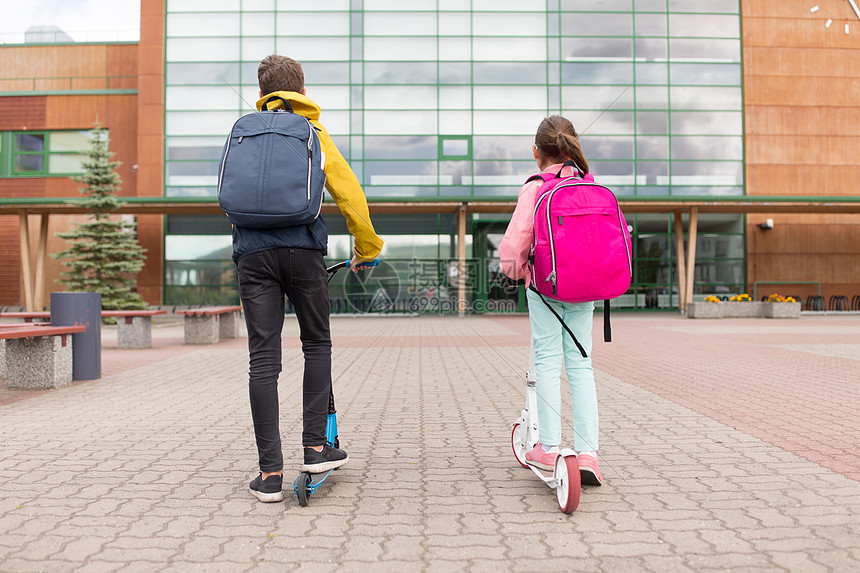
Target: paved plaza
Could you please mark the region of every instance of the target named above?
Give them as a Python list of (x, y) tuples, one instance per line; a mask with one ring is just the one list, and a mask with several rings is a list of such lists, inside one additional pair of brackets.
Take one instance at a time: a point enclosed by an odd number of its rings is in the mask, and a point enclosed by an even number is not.
[[(594, 360), (600, 406), (602, 487), (584, 487), (579, 509), (569, 516), (559, 512), (554, 493), (512, 457), (510, 430), (523, 405), (528, 352), (527, 316), (333, 318), (333, 376), (341, 444), (351, 457), (301, 508), (291, 490), (283, 503), (259, 504), (246, 487), (257, 472), (247, 388), (247, 341), (244, 337), (210, 346), (184, 346), (181, 323), (167, 321), (153, 330), (153, 349), (119, 350), (113, 328), (103, 329), (103, 378), (44, 393), (0, 389), (0, 572), (217, 571), (609, 571), (763, 571), (860, 571), (860, 316), (804, 316), (798, 320), (734, 319), (693, 321), (671, 313), (613, 314), (613, 343), (601, 343), (602, 320), (595, 320)], [(287, 484), (299, 469), (301, 352), (294, 318), (284, 328), (284, 369), (279, 386)], [(563, 400), (563, 433), (572, 442), (569, 394)]]

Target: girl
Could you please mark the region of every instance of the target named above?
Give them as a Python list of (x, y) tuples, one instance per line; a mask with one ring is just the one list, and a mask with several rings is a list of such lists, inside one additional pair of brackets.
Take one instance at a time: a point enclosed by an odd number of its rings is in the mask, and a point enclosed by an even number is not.
[[(591, 359), (593, 302), (569, 303), (546, 298), (546, 305), (534, 291), (527, 290), (527, 294), (532, 340), (535, 350), (535, 368), (540, 442), (524, 456), (528, 464), (552, 471), (561, 441), (560, 392), (560, 372), (563, 359), (571, 389), (574, 419), (574, 449), (578, 452), (582, 484), (601, 485), (602, 479), (598, 466), (598, 413), (596, 391)], [(502, 271), (513, 280), (524, 279), (527, 289), (531, 281), (527, 265), (534, 236), (533, 213), (537, 191), (544, 181), (536, 180), (525, 184), (520, 191), (516, 208), (499, 249)], [(588, 165), (573, 126), (569, 120), (561, 116), (551, 116), (543, 120), (537, 130), (532, 152), (542, 172), (557, 173), (567, 160), (574, 161), (576, 169), (569, 166), (562, 170), (562, 177), (575, 176), (577, 171), (588, 174)], [(584, 358), (547, 304), (553, 308), (580, 342), (589, 358)]]

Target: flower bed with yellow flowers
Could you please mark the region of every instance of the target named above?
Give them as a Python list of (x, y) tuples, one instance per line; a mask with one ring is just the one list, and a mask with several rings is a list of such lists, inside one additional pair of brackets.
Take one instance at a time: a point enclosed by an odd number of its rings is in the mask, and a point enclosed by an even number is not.
[(706, 296), (702, 302), (693, 302), (687, 304), (687, 317), (692, 318), (800, 318), (800, 304), (790, 297), (784, 297), (778, 294), (771, 295), (767, 301), (753, 301), (749, 294), (743, 293), (729, 297), (729, 301), (722, 301), (714, 295)]

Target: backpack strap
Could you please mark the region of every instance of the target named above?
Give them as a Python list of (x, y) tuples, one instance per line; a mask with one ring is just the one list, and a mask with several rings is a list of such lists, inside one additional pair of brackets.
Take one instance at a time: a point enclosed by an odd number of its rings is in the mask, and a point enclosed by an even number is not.
[(266, 100), (262, 105), (262, 111), (268, 111), (268, 104), (273, 101), (279, 100), (283, 103), (285, 111), (292, 113), (293, 111), (291, 104), (284, 98), (279, 96), (273, 95)]
[(611, 336), (610, 313), (610, 302), (607, 298), (604, 302), (604, 342), (611, 342)]
[(588, 356), (584, 349), (576, 338), (574, 334), (559, 315), (546, 300), (540, 292), (532, 285), (530, 284), (529, 289), (536, 293), (557, 319), (570, 336), (583, 358), (588, 358)]
[(580, 179), (584, 178), (585, 175), (579, 169), (575, 162), (572, 160), (566, 160), (562, 167), (554, 177), (555, 178), (561, 178), (561, 174), (564, 168), (569, 166), (575, 169), (577, 174)]

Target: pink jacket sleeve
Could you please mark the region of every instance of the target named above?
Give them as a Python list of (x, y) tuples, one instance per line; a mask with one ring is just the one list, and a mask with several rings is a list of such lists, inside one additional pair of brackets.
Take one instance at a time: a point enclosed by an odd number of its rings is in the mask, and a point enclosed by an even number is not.
[(524, 185), (520, 190), (516, 207), (499, 248), (499, 255), (501, 263), (501, 268), (505, 275), (514, 280), (524, 279), (527, 287), (530, 283), (530, 276), (528, 272), (527, 265), (534, 234), (533, 214), (536, 192), (540, 188), (542, 181), (535, 180)]

